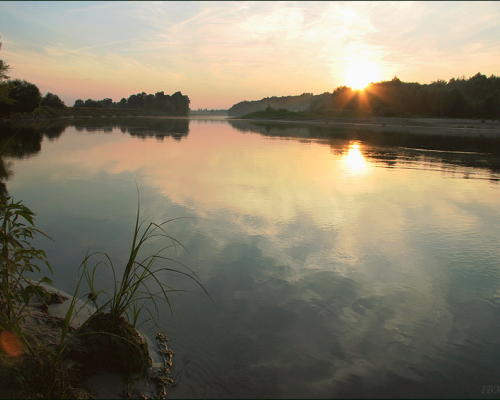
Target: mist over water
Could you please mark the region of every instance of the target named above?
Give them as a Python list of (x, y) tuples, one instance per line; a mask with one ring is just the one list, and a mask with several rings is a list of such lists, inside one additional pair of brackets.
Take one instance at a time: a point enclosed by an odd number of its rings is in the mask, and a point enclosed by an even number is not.
[[(88, 249), (107, 252), (117, 266), (126, 261), (136, 216), (137, 202), (136, 181), (140, 192), (141, 216), (158, 222), (177, 217), (195, 217), (171, 222), (168, 232), (187, 248), (171, 255), (190, 268), (203, 280), (213, 302), (198, 287), (173, 276), (167, 278), (174, 288), (191, 290), (171, 299), (175, 316), (162, 307), (162, 324), (174, 353), (174, 374), (180, 371), (181, 383), (171, 391), (171, 397), (259, 398), (404, 397), (494, 397), (483, 392), (485, 385), (500, 385), (500, 313), (499, 234), (500, 219), (499, 156), (475, 151), (485, 144), (467, 142), (449, 152), (438, 137), (420, 146), (392, 142), (392, 137), (358, 132), (354, 135), (328, 128), (256, 124), (218, 120), (173, 120), (157, 118), (66, 125), (58, 129), (35, 130), (31, 136), (39, 145), (20, 145), (27, 154), (12, 154), (3, 160), (11, 173), (6, 182), (7, 191), (37, 212), (37, 227), (49, 234), (55, 241), (38, 238), (36, 244), (45, 250), (54, 270), (54, 283), (70, 294), (76, 286), (77, 270)], [(111, 286), (112, 273), (100, 275), (103, 287)], [(145, 252), (152, 251), (161, 243), (153, 243)], [(154, 329), (143, 326), (154, 338)]]

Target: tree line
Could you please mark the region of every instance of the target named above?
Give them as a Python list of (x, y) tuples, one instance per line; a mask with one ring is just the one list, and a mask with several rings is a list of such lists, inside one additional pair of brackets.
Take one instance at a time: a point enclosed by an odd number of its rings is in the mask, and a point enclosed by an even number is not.
[(184, 95), (179, 91), (171, 95), (167, 95), (163, 91), (153, 94), (147, 94), (144, 92), (130, 95), (128, 98), (122, 98), (120, 102), (114, 102), (109, 98), (98, 100), (87, 99), (86, 102), (80, 99), (76, 100), (73, 107), (89, 107), (98, 108), (121, 109), (130, 109), (153, 110), (160, 111), (166, 115), (179, 116), (187, 116), (189, 112), (189, 108), (190, 100), (188, 96)]
[[(17, 113), (31, 113), (39, 107), (49, 107), (59, 109), (63, 109), (68, 108), (58, 95), (48, 92), (44, 97), (36, 85), (25, 80), (16, 79), (10, 80), (9, 74), (11, 67), (7, 64), (5, 60), (0, 59), (0, 116), (8, 116)], [(188, 116), (189, 110), (190, 98), (179, 91), (171, 95), (165, 95), (163, 91), (158, 92), (154, 95), (143, 92), (129, 96), (128, 99), (122, 98), (120, 102), (115, 103), (109, 98), (98, 100), (87, 99), (86, 101), (79, 99), (75, 101), (74, 107), (111, 108), (149, 110), (155, 110), (163, 115), (174, 116)]]
[[(0, 115), (4, 116), (14, 113), (26, 113), (33, 112), (37, 107), (44, 106), (58, 108), (66, 108), (64, 102), (56, 95), (49, 92), (43, 97), (39, 89), (35, 84), (19, 79), (10, 80), (9, 74), (11, 67), (7, 64), (5, 60), (0, 59)], [(0, 50), (2, 44), (0, 42)]]
[(429, 84), (423, 84), (411, 82), (403, 82), (396, 77), (389, 81), (384, 81), (370, 84), (363, 90), (355, 90), (346, 86), (339, 86), (331, 93), (327, 92), (319, 95), (305, 93), (299, 96), (273, 97), (268, 97), (255, 101), (245, 101), (234, 104), (228, 111), (229, 116), (238, 116), (267, 110), (274, 111), (300, 111), (304, 114), (328, 116), (349, 115), (382, 116), (393, 116), (408, 117), (413, 116), (428, 117), (500, 119), (500, 77), (493, 75), (487, 77), (480, 72), (468, 79), (464, 77), (451, 79), (447, 82), (443, 80), (438, 80)]
[(427, 84), (403, 82), (396, 77), (389, 81), (384, 81), (370, 84), (363, 90), (354, 90), (349, 87), (341, 86), (335, 89), (328, 100), (314, 105), (310, 110), (315, 111), (349, 110), (367, 113), (377, 116), (410, 116), (464, 118), (500, 119), (500, 77), (493, 75), (487, 77), (481, 73), (477, 74), (467, 79), (465, 77), (453, 78), (448, 81), (440, 80)]
[(268, 97), (255, 101), (244, 101), (234, 104), (228, 111), (228, 116), (239, 116), (263, 110), (267, 107), (278, 109), (286, 109), (290, 111), (301, 111), (309, 109), (311, 103), (319, 96), (316, 96), (311, 93), (304, 93), (298, 96)]

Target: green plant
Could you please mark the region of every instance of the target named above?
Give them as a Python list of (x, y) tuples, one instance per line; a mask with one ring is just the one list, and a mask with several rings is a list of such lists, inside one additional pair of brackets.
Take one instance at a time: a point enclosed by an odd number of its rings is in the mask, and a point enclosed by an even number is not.
[(34, 227), (34, 213), (20, 201), (16, 202), (8, 195), (4, 194), (0, 198), (0, 324), (1, 330), (14, 332), (29, 349), (29, 345), (21, 331), (20, 324), (23, 319), (23, 313), (26, 309), (32, 296), (36, 294), (43, 298), (50, 298), (50, 294), (40, 283), (53, 283), (48, 277), (43, 277), (37, 283), (27, 276), (31, 273), (41, 273), (40, 263), (44, 263), (52, 274), (51, 265), (47, 262), (45, 251), (33, 247), (29, 240), (33, 239), (34, 235), (39, 233), (49, 238), (46, 234)]
[[(72, 340), (81, 336), (85, 348), (94, 350), (92, 356), (87, 355), (82, 358), (98, 360), (109, 369), (115, 369), (128, 375), (141, 374), (151, 366), (147, 345), (136, 330), (142, 314), (146, 313), (150, 316), (145, 321), (152, 320), (157, 327), (159, 314), (158, 302), (162, 301), (168, 304), (170, 311), (174, 315), (168, 295), (172, 293), (180, 294), (183, 290), (174, 289), (162, 280), (165, 274), (174, 273), (187, 277), (200, 286), (210, 298), (199, 277), (186, 266), (170, 257), (163, 255), (167, 250), (179, 246), (185, 249), (180, 242), (167, 233), (165, 225), (181, 218), (174, 218), (159, 224), (151, 222), (144, 228), (145, 221), (140, 222), (140, 200), (138, 191), (138, 207), (132, 242), (128, 259), (120, 278), (118, 276), (112, 260), (106, 253), (98, 252), (87, 255), (81, 264), (79, 270), (79, 279), (76, 290), (63, 323), (61, 341), (58, 351), (58, 358), (62, 359)], [(92, 302), (97, 311), (73, 333), (68, 335), (71, 322), (78, 312), (76, 304), (81, 284), (85, 280), (90, 292), (80, 298), (87, 305)], [(95, 279), (100, 267), (111, 268), (114, 284), (112, 293), (107, 289), (97, 289)], [(139, 253), (145, 244), (155, 238), (163, 238), (168, 242), (152, 255), (141, 258)], [(104, 258), (92, 267), (88, 265), (97, 255)], [(186, 270), (172, 268), (170, 263), (180, 266)], [(157, 267), (159, 261), (168, 264)]]
[[(29, 312), (28, 304), (32, 296), (36, 295), (47, 305), (52, 295), (41, 283), (53, 283), (47, 276), (36, 282), (27, 276), (31, 273), (40, 273), (43, 262), (52, 271), (44, 252), (31, 245), (30, 240), (38, 233), (48, 236), (34, 227), (34, 213), (20, 202), (15, 202), (8, 194), (0, 198), (0, 344), (10, 343), (13, 354), (20, 340), (28, 352), (5, 371), (22, 367), (22, 374), (13, 377), (23, 392), (42, 397), (71, 397), (75, 393), (66, 365), (68, 357), (74, 359), (79, 350), (82, 364), (100, 362), (122, 373), (130, 380), (133, 375), (142, 374), (151, 366), (147, 344), (136, 331), (141, 314), (147, 312), (156, 325), (159, 314), (158, 301), (165, 301), (173, 314), (169, 293), (179, 293), (183, 290), (175, 290), (163, 281), (164, 273), (176, 273), (189, 278), (195, 282), (208, 294), (201, 281), (192, 270), (164, 254), (167, 249), (183, 245), (167, 233), (164, 226), (177, 218), (158, 224), (151, 222), (143, 230), (144, 221), (140, 223), (140, 205), (139, 201), (133, 239), (128, 260), (119, 281), (113, 263), (107, 253), (94, 253), (86, 256), (80, 266), (78, 283), (61, 326), (61, 339), (55, 349), (49, 349), (46, 345), (28, 341), (21, 329), (24, 312)], [(102, 266), (111, 267), (115, 284), (111, 293), (106, 289), (97, 290), (95, 279), (97, 271)], [(162, 238), (168, 241), (160, 250), (141, 259), (139, 253), (143, 245), (154, 238)], [(91, 315), (83, 316), (84, 321), (76, 329), (71, 326), (75, 318), (82, 320), (80, 312), (83, 308), (79, 301), (85, 306), (93, 304), (97, 310)], [(7, 366), (11, 361), (4, 345), (4, 353), (0, 352), (0, 364)], [(85, 281), (90, 291), (89, 295), (78, 298), (79, 290)], [(90, 260), (97, 255), (104, 255), (104, 261), (98, 262), (93, 268), (89, 267)], [(181, 270), (165, 265), (156, 268), (157, 261), (170, 262), (187, 270)], [(107, 300), (101, 301), (106, 294)], [(156, 309), (156, 318), (152, 313)]]
[[(149, 306), (151, 303), (158, 314), (157, 300), (167, 303), (173, 315), (173, 312), (169, 298), (169, 293), (179, 293), (185, 291), (172, 288), (161, 279), (164, 274), (174, 273), (187, 277), (201, 287), (204, 291), (210, 297), (199, 277), (188, 267), (170, 257), (164, 255), (166, 250), (179, 246), (186, 250), (182, 243), (168, 234), (165, 228), (168, 223), (182, 218), (174, 218), (158, 224), (151, 221), (141, 233), (142, 226), (146, 221), (140, 222), (140, 201), (138, 198), (138, 207), (132, 243), (128, 260), (125, 266), (121, 279), (117, 279), (116, 270), (110, 257), (105, 253), (94, 253), (87, 256), (81, 266), (88, 285), (90, 289), (90, 297), (96, 299), (99, 294), (108, 292), (105, 290), (95, 291), (94, 277), (99, 266), (105, 265), (111, 268), (114, 280), (113, 294), (101, 309), (109, 308), (109, 313), (112, 320), (116, 321), (123, 317), (136, 328), (140, 316), (145, 310), (156, 324), (156, 319), (153, 315)], [(155, 253), (140, 260), (139, 253), (142, 247), (150, 240), (158, 237), (166, 239), (168, 243)], [(97, 254), (104, 255), (106, 261), (100, 262), (90, 271), (87, 264), (90, 258)], [(172, 263), (185, 269), (185, 271), (167, 266), (156, 267), (156, 261)]]

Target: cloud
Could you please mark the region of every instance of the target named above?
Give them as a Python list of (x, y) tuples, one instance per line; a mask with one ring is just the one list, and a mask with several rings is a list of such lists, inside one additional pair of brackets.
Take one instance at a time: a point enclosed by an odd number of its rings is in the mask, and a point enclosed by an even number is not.
[[(59, 74), (64, 68), (86, 76), (93, 67), (96, 86), (124, 79), (122, 86), (140, 86), (141, 79), (148, 87), (155, 82), (188, 93), (193, 107), (210, 105), (197, 103), (197, 95), (207, 100), (209, 90), (227, 94), (227, 104), (213, 105), (217, 108), (227, 107), (243, 99), (257, 99), (271, 95), (286, 95), (307, 92), (322, 93), (342, 84), (353, 58), (366, 59), (379, 69), (383, 80), (398, 76), (404, 80), (429, 82), (438, 78), (466, 75), (475, 69), (491, 75), (499, 61), (500, 31), (498, 25), (500, 5), (494, 2), (427, 3), (423, 2), (117, 2), (83, 5), (64, 1), (59, 8), (52, 3), (27, 8), (23, 2), (0, 5), (5, 12), (0, 18), (0, 23), (19, 27), (1, 40), (13, 43), (12, 47), (5, 45), (1, 52), (8, 55), (14, 70), (40, 77), (35, 65), (42, 64), (47, 75), (52, 70)], [(30, 28), (30, 19), (38, 29)]]

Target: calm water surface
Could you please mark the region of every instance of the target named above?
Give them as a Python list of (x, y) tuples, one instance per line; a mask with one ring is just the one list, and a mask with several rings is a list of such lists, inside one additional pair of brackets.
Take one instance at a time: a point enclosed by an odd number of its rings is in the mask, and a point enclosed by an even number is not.
[[(88, 251), (106, 251), (117, 266), (125, 263), (137, 209), (136, 182), (140, 191), (141, 215), (157, 222), (176, 217), (195, 217), (169, 223), (169, 233), (181, 241), (187, 249), (170, 255), (193, 269), (204, 282), (213, 302), (195, 285), (169, 276), (173, 287), (190, 289), (181, 297), (172, 298), (175, 317), (162, 308), (162, 323), (174, 352), (174, 373), (180, 371), (181, 381), (169, 395), (180, 398), (266, 397), (271, 398), (392, 397), (499, 397), (486, 394), (487, 385), (500, 386), (500, 192), (498, 160), (495, 156), (409, 149), (405, 147), (384, 146), (330, 132), (325, 136), (306, 126), (275, 127), (241, 122), (155, 119), (150, 121), (129, 119), (126, 124), (106, 122), (39, 130), (35, 135), (39, 144), (22, 154), (3, 158), (10, 172), (6, 190), (37, 212), (37, 227), (48, 233), (55, 241), (38, 238), (36, 244), (45, 249), (54, 268), (56, 285), (67, 292), (74, 291), (78, 266)], [(99, 278), (104, 287), (111, 285), (112, 273), (103, 271)], [(156, 241), (148, 250), (158, 249), (161, 243)]]

